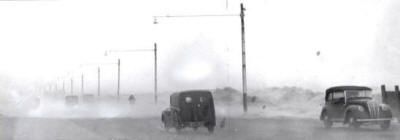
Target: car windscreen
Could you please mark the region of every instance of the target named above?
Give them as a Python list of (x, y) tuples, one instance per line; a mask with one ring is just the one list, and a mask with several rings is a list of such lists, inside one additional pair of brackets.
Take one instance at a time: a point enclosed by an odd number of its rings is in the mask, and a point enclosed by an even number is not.
[(372, 90), (347, 90), (346, 93), (346, 97), (348, 98), (352, 98), (359, 97), (364, 98), (362, 97), (372, 98), (371, 91)]

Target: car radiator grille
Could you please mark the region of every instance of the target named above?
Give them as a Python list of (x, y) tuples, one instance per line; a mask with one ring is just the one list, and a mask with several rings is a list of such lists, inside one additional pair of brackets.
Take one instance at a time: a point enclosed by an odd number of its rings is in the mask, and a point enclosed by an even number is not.
[(380, 111), (379, 109), (379, 105), (375, 102), (369, 102), (367, 103), (369, 115), (371, 119), (379, 118)]

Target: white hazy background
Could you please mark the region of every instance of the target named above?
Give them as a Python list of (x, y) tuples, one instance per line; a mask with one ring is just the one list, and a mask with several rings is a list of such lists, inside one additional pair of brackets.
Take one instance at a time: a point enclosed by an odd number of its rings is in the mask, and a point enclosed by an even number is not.
[[(349, 84), (375, 86), (398, 83), (400, 67), (396, 63), (400, 55), (398, 34), (400, 33), (398, 21), (400, 3), (394, 0), (251, 0), (246, 1), (234, 0), (149, 0), (145, 1), (115, 0), (47, 0), (43, 1), (0, 1), (0, 80), (3, 94), (10, 85), (26, 89), (56, 83), (59, 88), (64, 80), (67, 86), (72, 77), (75, 81), (75, 89), (79, 92), (80, 74), (85, 74), (87, 92), (96, 92), (97, 71), (96, 66), (79, 67), (80, 64), (93, 63), (114, 63), (121, 58), (121, 92), (126, 93), (153, 92), (153, 54), (149, 52), (127, 53), (113, 53), (104, 57), (104, 50), (135, 49), (153, 49), (153, 43), (157, 42), (159, 49), (159, 91), (169, 91), (196, 88), (211, 88), (229, 86), (241, 89), (241, 52), (240, 17), (190, 18), (159, 18), (157, 24), (153, 24), (153, 16), (160, 15), (225, 14), (239, 14), (239, 5), (242, 1), (246, 9), (246, 39), (248, 70), (248, 86), (252, 89), (270, 86), (296, 86), (321, 91), (332, 85)], [(116, 65), (102, 66), (102, 92), (116, 92)], [(316, 55), (319, 50), (321, 55)]]

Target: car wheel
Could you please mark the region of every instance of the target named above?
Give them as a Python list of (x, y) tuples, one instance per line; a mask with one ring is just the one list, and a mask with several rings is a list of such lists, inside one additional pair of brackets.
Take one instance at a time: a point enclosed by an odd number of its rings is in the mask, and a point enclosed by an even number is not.
[(390, 121), (384, 121), (384, 122), (380, 124), (381, 129), (383, 130), (387, 130), (390, 126)]
[(163, 126), (166, 131), (168, 132), (170, 128), (168, 124), (165, 122), (163, 122)]
[(348, 119), (348, 123), (350, 128), (356, 128), (356, 129), (360, 127), (361, 123), (360, 125), (360, 122), (357, 122), (357, 119), (354, 115), (350, 114)]
[(214, 131), (214, 126), (211, 126), (207, 127), (207, 128), (210, 134), (211, 132), (211, 135)]
[(323, 121), (325, 129), (326, 128), (331, 128), (333, 124), (333, 123), (328, 115), (324, 115)]
[(172, 125), (173, 121), (170, 116), (163, 116), (162, 120), (164, 128), (164, 129), (168, 131), (173, 125), (173, 123)]
[(174, 127), (176, 132), (179, 133), (183, 132), (181, 131), (186, 127), (182, 126), (176, 126)]

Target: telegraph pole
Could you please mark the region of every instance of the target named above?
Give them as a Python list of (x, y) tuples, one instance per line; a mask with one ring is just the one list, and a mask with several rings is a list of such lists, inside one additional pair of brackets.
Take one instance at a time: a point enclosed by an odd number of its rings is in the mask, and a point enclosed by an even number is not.
[(55, 84), (55, 92), (58, 92), (58, 78)]
[(70, 89), (71, 87), (71, 94), (73, 94), (73, 78), (71, 78), (70, 85), (71, 83)]
[(118, 81), (117, 94), (118, 99), (119, 99), (120, 93), (120, 59), (118, 59)]
[(100, 96), (100, 67), (98, 67), (98, 87), (97, 88), (98, 92), (98, 96)]
[(245, 30), (244, 19), (245, 13), (244, 15), (245, 8), (243, 7), (243, 3), (240, 4), (241, 13), (240, 11), (241, 25), (241, 29), (242, 47), (242, 79), (243, 101), (243, 108), (244, 112), (247, 112), (247, 86), (246, 69), (246, 61), (245, 44)]
[(65, 78), (63, 78), (63, 81), (62, 88), (64, 95), (66, 93), (65, 88)]
[(157, 92), (157, 45), (158, 44), (154, 43), (154, 96), (155, 102), (156, 104), (158, 99), (157, 95), (158, 97)]
[(84, 75), (82, 73), (81, 78), (81, 94), (85, 93), (84, 92)]

